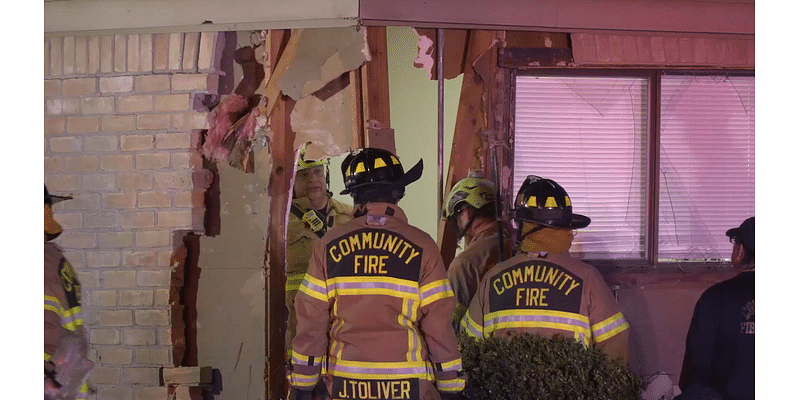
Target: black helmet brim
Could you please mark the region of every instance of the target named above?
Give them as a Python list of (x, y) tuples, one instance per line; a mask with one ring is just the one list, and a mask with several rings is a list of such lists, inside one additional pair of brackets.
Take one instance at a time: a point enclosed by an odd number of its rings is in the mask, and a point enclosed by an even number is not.
[(375, 187), (380, 186), (402, 187), (403, 188), (416, 181), (421, 177), (423, 170), (423, 161), (421, 158), (416, 165), (410, 169), (402, 176), (397, 180), (390, 182), (370, 182), (354, 185), (350, 188), (346, 188), (340, 192), (340, 195), (344, 195), (352, 193), (353, 191), (363, 187), (367, 187), (371, 186)]
[(45, 184), (44, 191), (45, 191), (44, 196), (44, 203), (52, 205), (58, 203), (62, 201), (74, 199), (73, 198), (72, 196), (63, 196), (50, 194)]
[(572, 214), (572, 219), (568, 225), (556, 224), (546, 220), (537, 220), (526, 218), (519, 218), (520, 221), (525, 222), (530, 222), (538, 224), (544, 226), (559, 229), (581, 229), (587, 227), (591, 223), (591, 219), (589, 217), (579, 214)]

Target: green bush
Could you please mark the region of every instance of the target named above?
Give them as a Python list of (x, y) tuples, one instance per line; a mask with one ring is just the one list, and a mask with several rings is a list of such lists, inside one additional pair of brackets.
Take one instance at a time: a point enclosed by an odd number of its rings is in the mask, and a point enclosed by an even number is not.
[(618, 360), (611, 361), (604, 352), (593, 349), (587, 349), (571, 338), (557, 337), (553, 339), (524, 333), (511, 339), (497, 338), (478, 339), (463, 334), (459, 337), (463, 366), (467, 376), (467, 385), (461, 397), (471, 400), (590, 400), (639, 400), (645, 385), (641, 377), (634, 374)]

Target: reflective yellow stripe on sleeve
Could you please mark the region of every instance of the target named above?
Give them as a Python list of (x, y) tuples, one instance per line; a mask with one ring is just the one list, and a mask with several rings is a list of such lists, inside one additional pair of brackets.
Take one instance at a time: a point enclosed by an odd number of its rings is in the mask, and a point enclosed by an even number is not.
[(44, 309), (47, 311), (51, 311), (57, 313), (60, 317), (62, 308), (60, 302), (57, 298), (52, 296), (44, 295)]
[(599, 343), (608, 339), (629, 328), (629, 325), (621, 312), (620, 312), (592, 326), (592, 333), (595, 343)]
[(321, 301), (326, 302), (328, 301), (328, 294), (327, 289), (325, 283), (321, 280), (315, 278), (310, 275), (306, 274), (305, 278), (299, 288), (299, 291)]
[(478, 338), (484, 338), (483, 332), (483, 328), (482, 324), (478, 324), (477, 322), (473, 320), (468, 310), (461, 322), (462, 329), (466, 331), (468, 335)]
[(299, 290), (299, 286), (300, 287), (305, 277), (305, 271), (300, 273), (295, 273), (287, 274), (286, 279), (286, 283), (285, 288), (286, 292)]
[(459, 392), (463, 390), (465, 386), (465, 378), (456, 378), (455, 379), (443, 380), (437, 380), (436, 385), (438, 390), (445, 392)]
[(430, 283), (420, 288), (420, 298), (421, 302), (420, 306), (423, 307), (436, 301), (437, 300), (454, 296), (453, 291), (448, 279), (442, 279)]

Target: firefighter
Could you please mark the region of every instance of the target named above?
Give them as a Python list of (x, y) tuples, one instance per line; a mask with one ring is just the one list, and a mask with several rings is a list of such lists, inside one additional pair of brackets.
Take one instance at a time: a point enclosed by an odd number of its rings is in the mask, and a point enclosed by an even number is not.
[(341, 193), (354, 197), (354, 219), (345, 225), (333, 228), (315, 244), (308, 272), (296, 297), (297, 331), (293, 344), (291, 383), (299, 400), (312, 398), (311, 391), (321, 377), (332, 397), (338, 399), (407, 399), (430, 400), (455, 397), (463, 389), (464, 379), (455, 334), (450, 323), (456, 304), (436, 242), (425, 232), (408, 224), (405, 212), (396, 204), (405, 195), (405, 186), (420, 178), (422, 171), (422, 160), (406, 173), (395, 155), (383, 149), (366, 148), (349, 154), (342, 163), (345, 190)]
[(461, 324), (468, 334), (480, 338), (496, 335), (505, 338), (519, 331), (550, 337), (561, 335), (574, 338), (585, 346), (600, 349), (613, 359), (620, 359), (627, 364), (629, 357), (628, 345), (629, 327), (603, 277), (594, 267), (571, 257), (568, 252), (574, 238), (573, 230), (589, 226), (590, 218), (572, 212), (572, 204), (567, 192), (555, 181), (530, 174), (521, 186), (515, 199), (512, 217), (518, 224), (517, 251), (514, 257), (497, 265), (485, 274)]
[(716, 284), (705, 290), (697, 301), (687, 335), (685, 351), (679, 383), (682, 393), (678, 398), (682, 400), (709, 399), (755, 399), (755, 216), (743, 220), (739, 227), (729, 229), (725, 233), (733, 244), (731, 263), (737, 275), (732, 278)]
[(45, 215), (44, 264), (44, 335), (45, 399), (87, 399), (89, 389), (84, 380), (93, 366), (92, 362), (87, 359), (88, 349), (88, 341), (83, 325), (81, 310), (81, 286), (71, 265), (66, 259), (57, 245), (51, 242), (62, 233), (62, 228), (58, 222), (54, 220), (51, 206), (55, 203), (72, 198), (60, 196), (50, 195), (45, 185), (44, 202)]
[(502, 259), (499, 252), (501, 238), (509, 238), (507, 233), (501, 236), (495, 206), (495, 185), (489, 180), (484, 178), (481, 172), (477, 171), (456, 183), (450, 192), (446, 201), (445, 216), (453, 221), (458, 230), (458, 240), (464, 239), (464, 250), (453, 259), (448, 269), (448, 278), (453, 288), (457, 302), (453, 316), (454, 328), (458, 327), (477, 289), (478, 284), (485, 273), (501, 260), (509, 258), (511, 240), (504, 240), (504, 249)]
[(326, 233), (329, 228), (343, 224), (351, 220), (352, 207), (333, 199), (329, 187), (328, 159), (306, 160), (305, 156), (308, 142), (302, 146), (296, 169), (293, 192), (287, 229), (287, 266), (285, 292), (285, 299), (288, 310), (288, 317), (285, 342), (287, 361), (291, 358), (291, 342), (296, 331), (296, 318), (294, 310), (294, 298), (307, 270), (313, 244)]

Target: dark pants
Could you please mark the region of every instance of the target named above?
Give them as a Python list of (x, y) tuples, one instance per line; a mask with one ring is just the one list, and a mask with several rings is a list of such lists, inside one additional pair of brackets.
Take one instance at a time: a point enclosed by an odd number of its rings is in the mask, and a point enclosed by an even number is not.
[(686, 389), (686, 391), (675, 397), (673, 400), (724, 400), (722, 396), (714, 390), (706, 386), (699, 384), (695, 384)]

